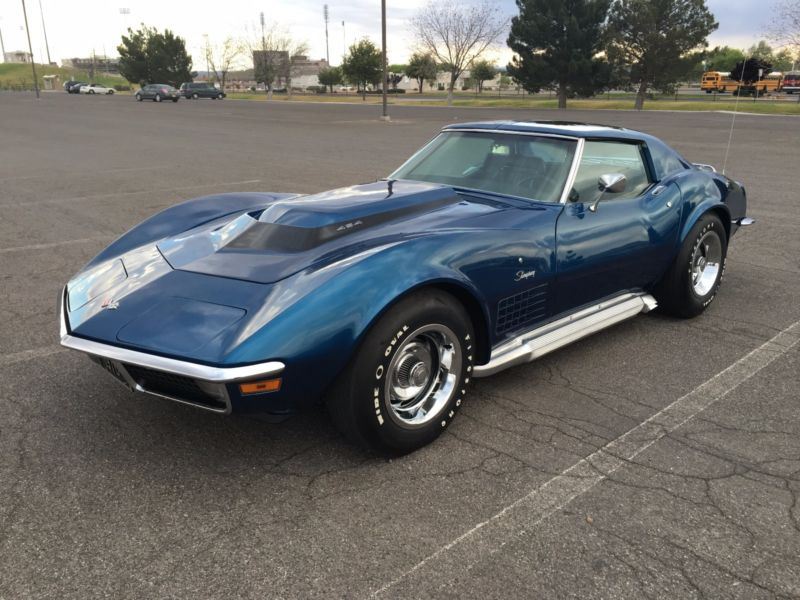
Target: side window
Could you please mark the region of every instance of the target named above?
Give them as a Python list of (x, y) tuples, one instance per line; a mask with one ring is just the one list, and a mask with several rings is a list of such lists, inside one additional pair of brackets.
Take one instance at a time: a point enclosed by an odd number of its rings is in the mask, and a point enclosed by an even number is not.
[(669, 148), (657, 142), (650, 142), (648, 146), (655, 170), (655, 174), (659, 181), (676, 172), (687, 168), (677, 155)]
[(626, 192), (607, 196), (608, 200), (636, 197), (642, 193), (650, 184), (641, 149), (640, 144), (609, 141), (586, 141), (583, 154), (574, 185), (570, 198), (575, 201), (588, 202), (594, 201), (598, 195), (598, 181), (601, 176), (608, 174), (620, 173), (625, 175), (627, 179)]

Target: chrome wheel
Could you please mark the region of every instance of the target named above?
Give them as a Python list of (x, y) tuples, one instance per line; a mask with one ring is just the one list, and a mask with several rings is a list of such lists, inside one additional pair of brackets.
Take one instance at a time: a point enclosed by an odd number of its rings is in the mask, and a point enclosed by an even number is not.
[(692, 288), (697, 296), (704, 297), (712, 291), (717, 280), (722, 267), (722, 243), (719, 236), (714, 230), (706, 232), (695, 247), (691, 263)]
[(405, 426), (421, 426), (437, 418), (452, 398), (455, 392), (462, 365), (462, 357), (460, 344), (454, 332), (444, 325), (427, 325), (416, 330), (409, 335), (401, 347), (397, 350), (388, 367), (386, 379), (386, 394), (392, 418)]

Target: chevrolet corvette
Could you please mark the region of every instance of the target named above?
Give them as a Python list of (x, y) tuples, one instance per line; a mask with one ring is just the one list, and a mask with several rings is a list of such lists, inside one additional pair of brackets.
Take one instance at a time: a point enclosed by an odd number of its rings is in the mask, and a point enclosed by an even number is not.
[(322, 402), (336, 427), (352, 442), (391, 454), (407, 453), (428, 444), (450, 425), (465, 401), (471, 381), (529, 361), (624, 320), (655, 309), (683, 318), (699, 316), (716, 297), (724, 272), (728, 243), (740, 226), (747, 225), (745, 187), (708, 166), (693, 164), (655, 137), (626, 129), (574, 123), (501, 121), (449, 125), (385, 180), (309, 195), (278, 193), (237, 193), (206, 196), (171, 207), (139, 224), (107, 247), (66, 284), (61, 299), (61, 344), (85, 354), (128, 388), (217, 413), (258, 413), (280, 418)]

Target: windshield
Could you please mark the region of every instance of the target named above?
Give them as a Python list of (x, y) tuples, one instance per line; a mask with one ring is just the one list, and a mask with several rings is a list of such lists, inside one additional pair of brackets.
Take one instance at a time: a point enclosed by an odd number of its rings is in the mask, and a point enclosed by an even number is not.
[(391, 175), (391, 179), (403, 179), (443, 184), (549, 202), (560, 202), (578, 144), (575, 140), (529, 135), (520, 135), (492, 132), (463, 132), (453, 131), (441, 134)]

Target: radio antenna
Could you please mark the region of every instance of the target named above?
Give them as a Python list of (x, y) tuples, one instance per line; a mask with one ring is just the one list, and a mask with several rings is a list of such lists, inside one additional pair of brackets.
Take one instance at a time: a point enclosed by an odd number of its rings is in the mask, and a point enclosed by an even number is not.
[(730, 130), (728, 143), (726, 149), (724, 161), (723, 163), (722, 174), (725, 175), (730, 151), (733, 139), (736, 119), (738, 111), (738, 106), (741, 95), (741, 89), (743, 85), (745, 70), (749, 58), (746, 54), (742, 66), (742, 71), (738, 88)]

